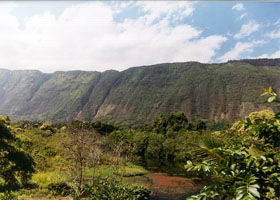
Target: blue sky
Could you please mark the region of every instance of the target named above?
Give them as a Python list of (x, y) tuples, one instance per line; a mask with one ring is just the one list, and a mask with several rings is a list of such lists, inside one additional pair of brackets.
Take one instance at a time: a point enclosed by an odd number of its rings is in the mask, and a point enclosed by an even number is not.
[(200, 1), (92, 1), (25, 1), (21, 2), (3, 1), (0, 5), (0, 68), (17, 69), (36, 69), (46, 72), (52, 72), (60, 70), (78, 70), (103, 71), (111, 69), (122, 70), (135, 66), (149, 65), (158, 63), (196, 61), (207, 63), (227, 62), (229, 60), (251, 58), (280, 58), (280, 2), (272, 2)]

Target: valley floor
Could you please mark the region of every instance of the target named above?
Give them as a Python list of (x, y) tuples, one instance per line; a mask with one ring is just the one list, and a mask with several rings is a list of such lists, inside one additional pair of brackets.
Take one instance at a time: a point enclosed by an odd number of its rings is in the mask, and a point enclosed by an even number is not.
[[(196, 184), (190, 179), (181, 177), (173, 176), (168, 176), (167, 174), (163, 173), (156, 173), (150, 172), (145, 175), (136, 177), (132, 177), (127, 181), (134, 183), (142, 183), (151, 189), (152, 193), (152, 195), (151, 200), (184, 200), (190, 195), (198, 193), (201, 188), (201, 186)], [(69, 200), (72, 198), (70, 197), (56, 197), (48, 198), (44, 197), (46, 198), (28, 198), (24, 200)]]

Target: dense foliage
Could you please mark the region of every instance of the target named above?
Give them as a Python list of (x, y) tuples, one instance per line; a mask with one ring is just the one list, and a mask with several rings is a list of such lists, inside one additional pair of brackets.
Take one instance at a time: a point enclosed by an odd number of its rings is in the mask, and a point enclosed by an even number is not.
[[(128, 184), (120, 183), (109, 180), (108, 179), (104, 180), (96, 179), (98, 180), (94, 180), (94, 182), (89, 184), (83, 185), (83, 193), (84, 197), (88, 197), (91, 200), (148, 200), (150, 199), (151, 191), (147, 188), (143, 186), (132, 184), (134, 185)], [(80, 197), (75, 197), (75, 194), (74, 196), (74, 200), (80, 200)]]
[(113, 149), (120, 144), (125, 148), (124, 152), (130, 155), (136, 160), (153, 160), (159, 164), (167, 164), (174, 161), (179, 162), (187, 161), (185, 160), (194, 156), (190, 153), (196, 146), (197, 140), (205, 133), (206, 125), (203, 120), (198, 119), (194, 125), (190, 124), (183, 112), (178, 112), (176, 113), (167, 113), (156, 118), (151, 124), (147, 124), (144, 126), (137, 130), (120, 130), (112, 132), (105, 140), (105, 145)]
[(176, 161), (184, 162), (187, 158), (191, 158), (195, 155), (186, 154), (194, 148), (198, 137), (205, 134), (205, 130), (201, 129), (197, 130), (197, 124), (201, 124), (202, 120), (198, 120), (193, 126), (189, 123), (185, 115), (181, 112), (176, 113), (169, 113), (162, 115), (155, 119), (153, 123), (145, 125), (137, 130), (125, 129), (98, 121), (92, 122), (79, 121), (77, 120), (66, 123), (56, 122), (58, 123), (31, 121), (19, 121), (10, 125), (15, 131), (16, 139), (16, 144), (23, 150), (30, 154), (36, 164), (37, 173), (32, 178), (32, 187), (28, 190), (22, 190), (17, 194), (25, 195), (28, 191), (35, 196), (60, 195), (68, 195), (71, 193), (75, 198), (82, 199), (85, 195), (85, 187), (91, 191), (85, 198), (89, 198), (92, 193), (96, 188), (103, 184), (105, 179), (107, 187), (94, 195), (105, 195), (101, 193), (111, 194), (118, 191), (120, 194), (120, 198), (126, 195), (133, 199), (147, 199), (151, 192), (146, 187), (126, 185), (120, 177), (128, 177), (146, 174), (147, 171), (134, 165), (128, 164), (128, 160), (136, 161), (143, 164), (143, 160), (153, 160), (159, 163), (163, 163), (167, 164)]
[(162, 115), (155, 119), (152, 125), (152, 131), (156, 133), (165, 134), (172, 134), (172, 132), (177, 132), (181, 130), (182, 129), (186, 129), (188, 124), (188, 120), (182, 111), (177, 113), (170, 113), (163, 115)]
[(34, 172), (34, 162), (31, 156), (20, 149), (19, 146), (21, 143), (20, 139), (15, 137), (9, 127), (9, 118), (5, 117), (0, 117), (0, 193), (8, 192), (12, 191), (17, 190), (21, 187), (27, 184), (28, 181), (31, 177)]
[[(33, 175), (28, 188), (23, 188), (15, 193), (10, 193), (8, 188), (3, 188), (3, 195), (0, 191), (0, 198), (9, 200), (16, 199), (25, 199), (29, 197), (52, 196), (67, 196), (71, 195), (77, 199), (90, 199), (94, 196), (99, 196), (112, 194), (117, 191), (122, 195), (126, 195), (128, 199), (147, 199), (150, 195), (150, 190), (142, 186), (137, 186), (129, 185), (124, 182), (123, 177), (127, 177), (146, 174), (144, 173), (148, 172), (141, 167), (134, 165), (121, 155), (124, 149), (121, 143), (114, 149), (107, 148), (103, 141), (110, 133), (120, 131), (118, 127), (98, 121), (93, 122), (75, 121), (68, 123), (58, 123), (31, 121), (21, 121), (10, 124), (5, 118), (2, 119), (6, 126), (0, 126), (1, 130), (1, 136), (6, 139), (1, 140), (1, 146), (5, 142), (26, 152), (32, 157), (33, 164), (36, 164), (36, 173)], [(96, 194), (96, 188), (101, 186), (105, 180), (108, 187)], [(16, 163), (11, 167), (19, 168), (24, 164), (28, 164), (27, 159), (26, 162)], [(16, 178), (20, 178), (20, 172), (16, 172)], [(85, 194), (85, 188), (91, 193)], [(0, 162), (7, 161), (1, 157)], [(1, 171), (5, 166), (1, 165)], [(9, 177), (9, 180), (14, 180)]]
[[(232, 133), (237, 135), (241, 138), (234, 143), (219, 147), (206, 149), (209, 155), (204, 161), (196, 162), (188, 161), (185, 167), (190, 171), (204, 172), (207, 175), (215, 175), (218, 179), (217, 183), (203, 188), (201, 194), (190, 197), (189, 199), (204, 199), (209, 198), (214, 199), (218, 196), (222, 196), (224, 200), (228, 197), (238, 200), (245, 200), (249, 199), (253, 200), (258, 199), (266, 200), (279, 199), (280, 163), (279, 138), (280, 140), (280, 115), (278, 114), (273, 116), (257, 115), (256, 114), (249, 117), (244, 121), (238, 123), (243, 131)], [(270, 96), (267, 101), (268, 103), (279, 102), (276, 95), (271, 88), (263, 94)]]

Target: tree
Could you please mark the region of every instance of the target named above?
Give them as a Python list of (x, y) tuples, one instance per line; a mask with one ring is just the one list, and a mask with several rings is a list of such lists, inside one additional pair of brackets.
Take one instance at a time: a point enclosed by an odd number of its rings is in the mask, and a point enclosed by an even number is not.
[(160, 160), (163, 156), (163, 148), (164, 136), (160, 134), (153, 133), (149, 135), (149, 140), (148, 145), (145, 152), (145, 157), (147, 158), (151, 158)]
[(83, 189), (82, 186), (84, 182), (84, 169), (91, 167), (95, 168), (98, 163), (99, 165), (100, 157), (102, 152), (99, 145), (99, 136), (94, 129), (83, 129), (83, 127), (76, 128), (72, 127), (67, 134), (67, 137), (63, 144), (65, 148), (65, 156), (70, 162), (71, 170), (73, 173), (73, 181), (76, 186), (75, 190), (75, 194), (78, 199), (82, 197), (83, 193)]
[(149, 134), (146, 132), (138, 132), (134, 133), (132, 140), (133, 147), (132, 151), (134, 155), (139, 156), (143, 161), (145, 157), (145, 153), (148, 146), (149, 140)]
[[(141, 193), (147, 193), (146, 196), (149, 195), (144, 187), (138, 188), (139, 192), (133, 193), (137, 188), (133, 188), (133, 191), (127, 191), (122, 189), (123, 186), (119, 177), (123, 175), (125, 168), (127, 159), (124, 158), (124, 156), (127, 146), (121, 142), (119, 143), (115, 141), (120, 136), (124, 136), (123, 140), (128, 136), (126, 133), (122, 134), (122, 132), (118, 131), (113, 132), (111, 137), (107, 143), (112, 145), (112, 148), (106, 149), (104, 144), (101, 136), (96, 132), (94, 128), (89, 128), (85, 122), (86, 128), (83, 128), (82, 124), (78, 123), (79, 126), (71, 126), (63, 145), (64, 145), (66, 158), (70, 161), (71, 171), (73, 174), (74, 191), (73, 192), (73, 199), (78, 200), (85, 198), (96, 199), (137, 199), (141, 197)], [(110, 159), (106, 160), (106, 165), (108, 165), (108, 173), (105, 177), (98, 173), (98, 167), (101, 163), (101, 158), (104, 152)], [(86, 178), (84, 173), (86, 169), (92, 169), (92, 180)], [(129, 195), (134, 195), (130, 198), (124, 198)], [(121, 197), (118, 197), (113, 195), (117, 195)]]
[(200, 119), (197, 119), (194, 126), (195, 128), (195, 130), (199, 131), (206, 130), (207, 126), (204, 120), (199, 118)]
[(177, 144), (175, 139), (171, 138), (167, 138), (163, 143), (163, 151), (167, 160), (174, 160), (176, 151), (176, 146)]
[(152, 125), (153, 129), (153, 133), (154, 132), (162, 134), (166, 134), (169, 131), (179, 132), (181, 129), (186, 129), (188, 124), (188, 120), (184, 114), (183, 112), (178, 112), (176, 113), (169, 113), (162, 115), (156, 119), (154, 121)]
[[(199, 195), (192, 196), (188, 199), (215, 199), (218, 195), (224, 199), (229, 198), (237, 200), (255, 200), (259, 199), (266, 200), (279, 199), (280, 163), (279, 139), (280, 137), (280, 114), (277, 114), (269, 117), (258, 115), (251, 115), (251, 118), (248, 117), (245, 121), (241, 121), (240, 124), (243, 125), (242, 132), (235, 132), (241, 139), (235, 143), (215, 148), (208, 148), (204, 147), (204, 150), (208, 152), (209, 156), (204, 161), (196, 162), (188, 161), (185, 167), (188, 171), (204, 172), (207, 175), (215, 175), (218, 179), (218, 183), (204, 187)], [(273, 92), (271, 88), (263, 94), (271, 96), (267, 99), (268, 104), (273, 102), (278, 103), (280, 102), (277, 97), (277, 94)]]
[(9, 127), (9, 117), (0, 117), (0, 181), (0, 192), (4, 193), (14, 191), (19, 189), (20, 187), (25, 185), (31, 177), (35, 171), (34, 166), (35, 164), (31, 156), (17, 148), (16, 141), (20, 139), (16, 138)]
[(90, 130), (94, 129), (96, 131), (100, 134), (106, 136), (113, 132), (114, 131), (119, 130), (119, 128), (111, 124), (104, 123), (100, 121), (90, 122), (75, 120), (74, 120), (69, 124), (69, 128), (74, 129), (85, 129)]

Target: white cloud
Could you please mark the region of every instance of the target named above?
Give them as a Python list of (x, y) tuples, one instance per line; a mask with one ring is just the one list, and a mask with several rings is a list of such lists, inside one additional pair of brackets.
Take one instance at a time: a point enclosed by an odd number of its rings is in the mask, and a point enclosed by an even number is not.
[[(210, 62), (212, 61), (212, 57), (215, 56), (216, 52), (215, 51), (219, 49), (223, 42), (227, 41), (227, 38), (222, 36), (210, 36), (199, 40), (180, 45), (180, 47), (176, 56), (175, 59), (181, 62), (188, 60), (189, 61), (198, 61), (206, 63), (206, 62)], [(188, 46), (185, 49), (184, 46)]]
[(0, 34), (4, 32), (6, 33), (10, 31), (10, 32), (15, 31), (18, 27), (18, 21), (16, 17), (11, 15), (11, 11), (12, 12), (15, 7), (16, 9), (16, 4), (12, 2), (1, 2), (0, 7), (0, 30), (1, 30)]
[(5, 14), (10, 14), (13, 9), (16, 8), (17, 4), (16, 6), (16, 3), (12, 2), (1, 2), (0, 12), (0, 16), (7, 15)]
[(247, 16), (247, 13), (242, 13), (244, 14), (240, 15), (239, 19), (241, 20), (242, 19), (246, 16)]
[(280, 19), (278, 19), (274, 24), (274, 25), (279, 26), (280, 26)]
[[(232, 10), (242, 11), (245, 10), (244, 5), (241, 3), (236, 3), (232, 8)], [(247, 12), (244, 12), (244, 13), (240, 15), (239, 20), (243, 19), (246, 15), (247, 17)]]
[(143, 10), (144, 11), (148, 14), (144, 17), (146, 18), (148, 23), (152, 23), (153, 21), (158, 19), (161, 17), (165, 17), (168, 19), (173, 18), (177, 19), (181, 19), (188, 16), (192, 14), (194, 10), (193, 6), (194, 2), (174, 1), (138, 1), (136, 5), (141, 6)]
[(246, 42), (237, 42), (235, 46), (229, 51), (224, 54), (224, 55), (217, 59), (223, 62), (227, 62), (229, 60), (233, 60), (238, 59), (243, 55), (247, 55), (245, 54), (251, 53), (253, 52), (255, 47), (257, 46), (261, 46), (267, 42), (259, 40), (258, 41)]
[(272, 58), (280, 58), (280, 50), (275, 52), (269, 57)]
[(275, 39), (280, 38), (280, 28), (279, 30), (275, 30), (267, 34), (268, 37), (272, 39)]
[(233, 38), (240, 39), (246, 37), (257, 31), (258, 31), (258, 30), (260, 26), (260, 25), (256, 23), (256, 22), (252, 20), (253, 21), (249, 21), (248, 23), (242, 25), (240, 32), (239, 32), (233, 36), (235, 37)]
[(275, 52), (270, 55), (266, 54), (264, 54), (258, 57), (259, 58), (280, 58), (280, 50), (279, 50)]
[(231, 8), (234, 10), (240, 11), (245, 10), (244, 5), (241, 3), (237, 3)]
[[(148, 13), (136, 19), (127, 19), (122, 22), (116, 22), (113, 17), (116, 11), (112, 6), (99, 2), (87, 2), (71, 6), (66, 8), (61, 15), (56, 16), (49, 12), (47, 12), (29, 17), (24, 20), (23, 28), (19, 29), (18, 19), (11, 14), (12, 9), (4, 14), (0, 12), (2, 16), (9, 20), (9, 25), (4, 21), (0, 21), (0, 26), (6, 26), (4, 31), (0, 29), (0, 68), (21, 69), (37, 69), (47, 72), (51, 72), (61, 70), (73, 70), (75, 69), (104, 71), (110, 69), (122, 70), (133, 66), (146, 65), (165, 62), (169, 62), (188, 61), (192, 60), (206, 62), (210, 61), (215, 56), (216, 52), (227, 38), (215, 35), (201, 38), (202, 31), (187, 24), (170, 26), (170, 19), (175, 20), (181, 20), (175, 16), (189, 16), (193, 11), (192, 3), (186, 2), (180, 2), (168, 4), (167, 2), (159, 2), (155, 5), (151, 2), (138, 2), (134, 5), (140, 6)], [(160, 5), (160, 9), (156, 10), (156, 5)], [(122, 4), (122, 8), (128, 5)]]

